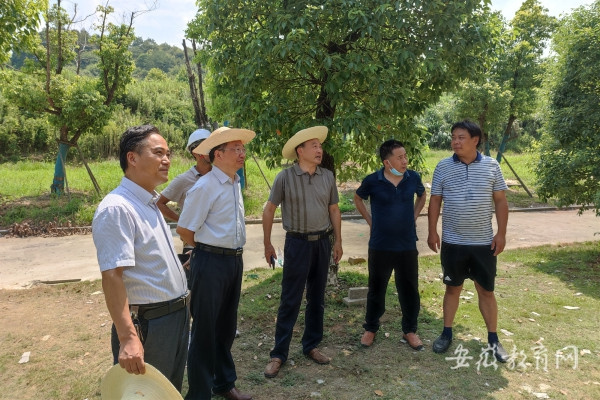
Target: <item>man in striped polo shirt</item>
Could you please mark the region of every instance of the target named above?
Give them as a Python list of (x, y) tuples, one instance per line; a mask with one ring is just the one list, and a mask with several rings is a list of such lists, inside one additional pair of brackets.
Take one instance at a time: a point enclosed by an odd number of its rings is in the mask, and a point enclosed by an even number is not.
[[(467, 277), (473, 280), (478, 294), (479, 307), (487, 328), (489, 348), (499, 362), (506, 362), (509, 356), (500, 343), (497, 334), (497, 304), (494, 292), (496, 269), (496, 257), (505, 249), (508, 214), (508, 205), (505, 194), (507, 187), (498, 164), (494, 159), (480, 154), (477, 150), (482, 135), (479, 126), (470, 121), (466, 120), (454, 124), (451, 129), (452, 139), (451, 144), (454, 155), (439, 162), (434, 171), (428, 215), (429, 228), (428, 245), (436, 253), (441, 246), (441, 261), (444, 281), (446, 288), (443, 304), (443, 316), (444, 328), (442, 334), (433, 342), (433, 352), (440, 353), (446, 352), (452, 341), (452, 326), (458, 307), (464, 281)], [(442, 234), (441, 243), (437, 230), (437, 223), (439, 218), (442, 202), (444, 203), (442, 219)], [(492, 225), (492, 214), (494, 210), (496, 215), (497, 231), (494, 236)]]
[(270, 360), (265, 369), (264, 374), (266, 378), (274, 378), (278, 373), (282, 364), (287, 360), (294, 326), (298, 316), (305, 287), (306, 293), (305, 327), (302, 342), (303, 353), (318, 364), (328, 364), (331, 360), (317, 349), (323, 336), (324, 299), (330, 258), (332, 249), (329, 235), (334, 234), (333, 257), (336, 264), (342, 257), (341, 232), (341, 215), (338, 205), (338, 194), (335, 179), (332, 172), (319, 166), (323, 156), (321, 144), (326, 138), (328, 129), (322, 125), (298, 131), (285, 145), (282, 152), (283, 157), (297, 162), (277, 175), (263, 213), (263, 225), (266, 261), (273, 265), (277, 256), (271, 241), (271, 233), (275, 210), (281, 203), (283, 227), (286, 232), (281, 298), (277, 318), (275, 336), (275, 346), (270, 353)]

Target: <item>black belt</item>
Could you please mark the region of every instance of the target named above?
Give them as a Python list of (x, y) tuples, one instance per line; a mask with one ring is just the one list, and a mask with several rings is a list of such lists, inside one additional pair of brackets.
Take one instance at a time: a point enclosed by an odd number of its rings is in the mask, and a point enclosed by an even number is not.
[(286, 233), (286, 237), (288, 237), (300, 239), (310, 241), (316, 241), (329, 236), (332, 232), (332, 230), (329, 230), (325, 231), (305, 233), (293, 232), (288, 232)]
[(183, 296), (176, 299), (164, 302), (138, 305), (130, 305), (131, 312), (134, 313), (137, 307), (137, 315), (141, 318), (148, 320), (155, 319), (172, 313), (180, 310), (187, 306), (190, 297), (188, 292)]
[(196, 248), (209, 252), (217, 254), (233, 256), (238, 256), (242, 255), (243, 251), (243, 248), (229, 249), (231, 248), (225, 248), (214, 246), (209, 245), (201, 243), (197, 243)]

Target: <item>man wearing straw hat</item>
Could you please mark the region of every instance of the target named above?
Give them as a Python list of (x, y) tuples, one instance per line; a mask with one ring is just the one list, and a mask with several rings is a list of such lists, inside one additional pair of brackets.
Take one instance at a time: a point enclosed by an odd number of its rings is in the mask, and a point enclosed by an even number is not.
[[(190, 136), (187, 143), (186, 150), (191, 153), (196, 162), (193, 166), (183, 173), (175, 177), (162, 192), (157, 204), (158, 207), (165, 218), (177, 222), (180, 216), (166, 204), (172, 201), (176, 202), (181, 210), (183, 208), (187, 191), (196, 183), (199, 178), (207, 173), (211, 170), (212, 165), (206, 156), (192, 152), (200, 143), (210, 136), (210, 132), (205, 129), (196, 129)], [(184, 264), (189, 285), (189, 265), (186, 261), (190, 258), (188, 253), (193, 249), (193, 246), (184, 242), (182, 252), (179, 256), (180, 261)]]
[(213, 166), (211, 171), (199, 179), (189, 191), (177, 227), (177, 232), (185, 242), (195, 245), (190, 258), (191, 273), (190, 278), (192, 326), (191, 340), (187, 364), (189, 389), (185, 399), (210, 399), (213, 393), (229, 399), (250, 400), (251, 396), (243, 394), (235, 387), (237, 377), (231, 349), (236, 332), (238, 306), (240, 297), (243, 267), (242, 253), (246, 238), (243, 201), (239, 177), (236, 172), (244, 165), (246, 150), (244, 145), (254, 138), (255, 132), (248, 130), (223, 127), (216, 130), (193, 151), (199, 154), (207, 154)]
[(103, 199), (95, 213), (92, 225), (93, 238), (102, 275), (102, 285), (107, 306), (113, 321), (111, 342), (114, 361), (131, 374), (145, 374), (147, 361), (163, 373), (177, 389), (181, 391), (188, 347), (189, 331), (188, 294), (185, 274), (175, 251), (171, 232), (156, 205), (159, 195), (155, 190), (157, 186), (167, 181), (170, 164), (170, 151), (166, 142), (155, 126), (143, 125), (130, 128), (122, 135), (120, 142), (120, 162), (124, 175), (120, 185)]
[(319, 166), (322, 160), (323, 152), (321, 144), (326, 138), (328, 130), (326, 126), (316, 126), (299, 131), (287, 141), (282, 152), (284, 158), (297, 161), (293, 166), (282, 171), (276, 177), (263, 213), (263, 223), (265, 256), (268, 263), (272, 265), (277, 257), (270, 239), (275, 211), (278, 205), (282, 205), (283, 228), (286, 232), (281, 298), (277, 318), (275, 336), (275, 346), (270, 353), (270, 360), (264, 371), (265, 377), (270, 378), (277, 376), (281, 366), (287, 359), (294, 326), (297, 319), (305, 287), (307, 301), (305, 315), (305, 328), (302, 340), (303, 353), (318, 364), (328, 364), (331, 359), (318, 350), (323, 334), (324, 299), (331, 251), (330, 235), (334, 234), (333, 254), (336, 264), (343, 254), (341, 236), (341, 215), (338, 205), (338, 194), (335, 179), (332, 172)]

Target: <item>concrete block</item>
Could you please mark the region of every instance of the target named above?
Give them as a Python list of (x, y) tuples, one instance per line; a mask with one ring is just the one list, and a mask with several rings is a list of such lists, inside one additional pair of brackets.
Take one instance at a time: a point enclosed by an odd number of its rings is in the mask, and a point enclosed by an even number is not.
[(347, 297), (345, 297), (344, 299), (343, 297), (343, 302), (348, 306), (361, 305), (366, 304), (367, 300), (365, 296), (365, 298), (353, 299), (351, 299)]
[(357, 299), (365, 298), (366, 299), (368, 292), (368, 287), (356, 287), (352, 288), (349, 288), (348, 295), (349, 298), (354, 300)]

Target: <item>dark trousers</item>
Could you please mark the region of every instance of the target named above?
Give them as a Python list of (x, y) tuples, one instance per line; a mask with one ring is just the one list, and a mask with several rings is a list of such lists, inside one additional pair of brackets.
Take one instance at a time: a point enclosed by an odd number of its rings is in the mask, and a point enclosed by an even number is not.
[(281, 297), (277, 318), (275, 337), (275, 346), (269, 356), (280, 358), (284, 363), (287, 359), (294, 326), (298, 316), (305, 287), (306, 293), (305, 327), (302, 342), (303, 353), (307, 354), (321, 342), (323, 334), (324, 301), (331, 248), (329, 238), (327, 236), (315, 241), (309, 241), (297, 238), (286, 237), (284, 248), (284, 261)]
[(210, 399), (213, 393), (227, 392), (233, 388), (237, 379), (235, 366), (231, 353), (231, 348), (235, 337), (237, 322), (237, 312), (240, 296), (243, 267), (242, 256), (214, 254), (196, 247), (191, 254), (191, 308), (192, 322), (191, 339), (188, 357), (188, 376), (189, 390), (185, 399)]
[[(188, 350), (189, 332), (189, 313), (186, 306), (182, 309), (161, 317), (149, 320), (141, 318), (139, 319), (143, 335), (144, 361), (150, 364), (159, 370), (173, 385), (178, 390), (181, 392)], [(111, 344), (113, 355), (113, 362), (118, 364), (118, 356), (120, 345), (116, 330), (113, 323), (111, 338)]]
[(368, 264), (369, 276), (366, 315), (364, 329), (373, 332), (377, 332), (380, 326), (380, 317), (385, 313), (385, 297), (392, 270), (395, 274), (395, 283), (402, 312), (402, 329), (404, 333), (416, 332), (418, 315), (420, 310), (420, 297), (418, 287), (418, 250), (413, 250), (398, 252), (373, 250), (369, 248)]

